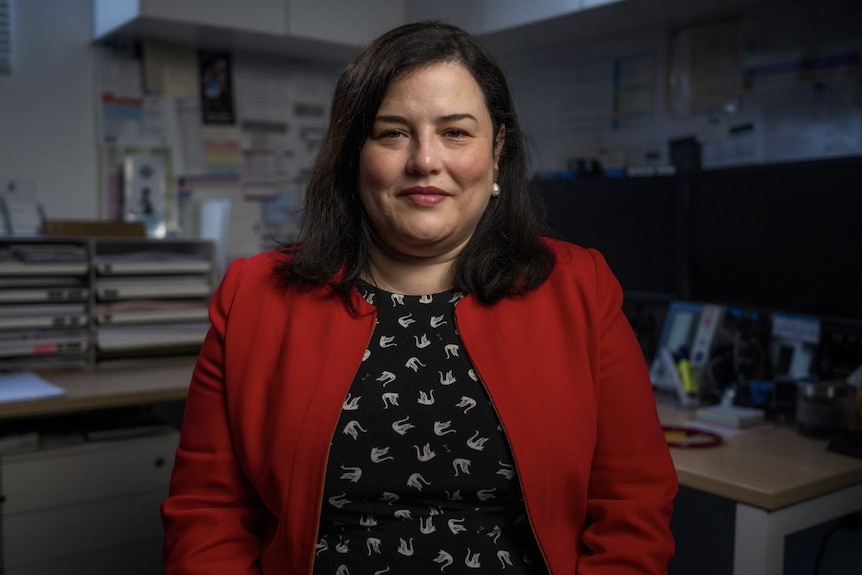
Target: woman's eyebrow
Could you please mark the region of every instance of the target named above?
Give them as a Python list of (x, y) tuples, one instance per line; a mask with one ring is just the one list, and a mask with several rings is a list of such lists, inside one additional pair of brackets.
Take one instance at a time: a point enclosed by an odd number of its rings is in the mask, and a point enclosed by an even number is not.
[(471, 114), (467, 113), (457, 113), (455, 114), (447, 115), (439, 118), (438, 121), (447, 122), (454, 122), (462, 120), (470, 120), (474, 122), (478, 123), (478, 119)]
[[(454, 122), (462, 120), (470, 120), (478, 124), (478, 120), (474, 115), (467, 113), (456, 113), (442, 116), (437, 119), (437, 122)], [(405, 117), (397, 115), (379, 115), (375, 118), (375, 122), (402, 124), (410, 123)]]

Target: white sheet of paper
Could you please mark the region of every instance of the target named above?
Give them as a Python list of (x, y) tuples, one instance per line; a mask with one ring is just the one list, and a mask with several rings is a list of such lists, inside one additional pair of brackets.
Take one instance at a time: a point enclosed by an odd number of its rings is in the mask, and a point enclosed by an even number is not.
[(16, 373), (0, 374), (0, 402), (24, 401), (62, 396), (66, 393), (64, 389), (48, 382), (32, 372), (14, 372)]

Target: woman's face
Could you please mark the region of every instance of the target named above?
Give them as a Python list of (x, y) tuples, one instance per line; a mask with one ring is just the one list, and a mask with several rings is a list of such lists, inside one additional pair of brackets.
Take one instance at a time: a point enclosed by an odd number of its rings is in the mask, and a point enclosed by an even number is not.
[(502, 132), (496, 143), (491, 118), (479, 86), (467, 69), (458, 63), (435, 63), (409, 72), (393, 81), (387, 89), (368, 137), (360, 153), (359, 186), (360, 198), (378, 237), (386, 250), (401, 257), (443, 259), (454, 258), (471, 237), (490, 199), (502, 142)]

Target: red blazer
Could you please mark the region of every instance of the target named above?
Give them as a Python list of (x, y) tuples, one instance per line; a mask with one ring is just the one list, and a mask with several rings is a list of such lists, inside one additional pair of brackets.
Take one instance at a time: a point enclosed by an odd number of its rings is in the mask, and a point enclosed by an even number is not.
[[(486, 307), (468, 295), (455, 308), (456, 321), (466, 350), (492, 398), (512, 448), (533, 528), (552, 575), (664, 574), (675, 545), (668, 526), (678, 481), (658, 419), (644, 356), (621, 310), (623, 292), (598, 252), (552, 240), (558, 263), (547, 281), (536, 291)], [(374, 329), (375, 309), (354, 290), (355, 315), (327, 288), (304, 290), (282, 287), (271, 267), (284, 256), (271, 252), (233, 263), (211, 301), (211, 326), (194, 370), (168, 498), (162, 507), (165, 530), (166, 574), (305, 574), (311, 572), (328, 450), (344, 399)]]

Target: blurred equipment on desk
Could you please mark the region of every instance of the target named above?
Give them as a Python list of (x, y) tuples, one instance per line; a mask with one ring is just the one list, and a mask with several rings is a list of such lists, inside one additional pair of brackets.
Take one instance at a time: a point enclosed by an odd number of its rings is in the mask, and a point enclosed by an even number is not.
[(650, 367), (650, 378), (656, 392), (675, 397), (679, 404), (685, 406), (697, 405), (699, 401), (699, 383), (694, 376), (689, 352), (696, 343), (705, 306), (701, 303), (680, 301), (672, 301), (668, 308), (655, 357)]
[(823, 381), (803, 384), (799, 387), (796, 405), (796, 428), (802, 435), (823, 439), (831, 438), (840, 432), (850, 428), (855, 424), (856, 394), (856, 389), (852, 386), (843, 381)]
[(794, 377), (804, 377), (811, 373), (815, 354), (821, 338), (821, 323), (818, 318), (809, 316), (799, 316), (782, 313), (772, 313), (772, 327), (770, 341), (770, 356), (775, 376), (787, 375)]
[(768, 372), (767, 344), (768, 334), (764, 316), (755, 311), (709, 303), (685, 301), (673, 301), (669, 305), (656, 352), (651, 365), (650, 374), (654, 389), (659, 393), (676, 395), (681, 406), (707, 405), (716, 404), (730, 387), (737, 393), (739, 387), (750, 381), (766, 379)]

